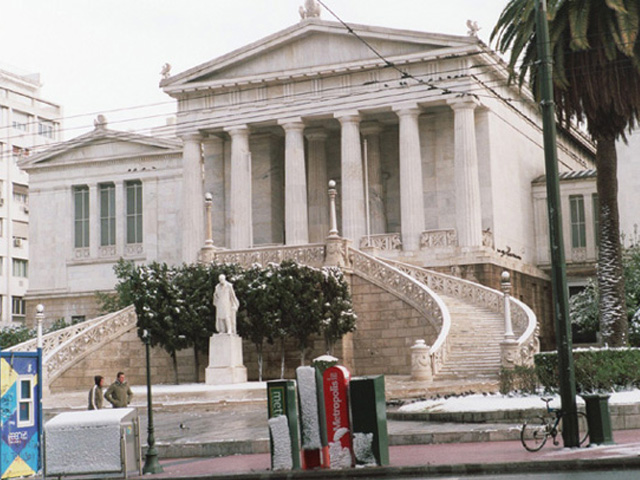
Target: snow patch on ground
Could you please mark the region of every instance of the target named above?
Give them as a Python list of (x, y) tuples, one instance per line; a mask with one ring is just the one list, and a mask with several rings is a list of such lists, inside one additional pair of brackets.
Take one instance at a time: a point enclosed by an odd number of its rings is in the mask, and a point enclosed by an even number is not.
[(268, 423), (272, 441), (272, 466), (273, 470), (290, 470), (293, 468), (292, 455), (292, 447), (289, 432), (288, 420), (286, 416), (282, 415), (268, 419)]
[[(486, 395), (477, 394), (459, 397), (450, 397), (446, 399), (435, 399), (415, 402), (401, 407), (399, 411), (408, 413), (465, 412), (481, 412), (513, 410), (521, 410), (537, 408), (542, 408), (546, 405), (540, 400), (541, 396), (512, 396), (497, 394)], [(612, 393), (609, 401), (609, 405), (631, 404), (640, 403), (640, 390), (636, 389), (631, 391), (618, 392)], [(549, 405), (554, 408), (561, 408), (560, 396), (544, 395), (554, 400)], [(578, 405), (585, 404), (579, 395), (576, 400)]]

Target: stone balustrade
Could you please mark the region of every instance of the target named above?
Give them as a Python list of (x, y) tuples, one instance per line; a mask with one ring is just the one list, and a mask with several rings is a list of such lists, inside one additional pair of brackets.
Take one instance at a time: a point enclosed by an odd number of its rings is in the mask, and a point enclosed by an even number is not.
[(305, 265), (318, 268), (324, 265), (325, 255), (325, 244), (309, 244), (298, 246), (288, 246), (282, 245), (262, 247), (240, 250), (220, 250), (214, 251), (207, 257), (201, 254), (201, 260), (206, 261), (214, 261), (218, 263), (234, 263), (244, 267), (249, 267), (254, 264), (268, 265), (270, 263), (280, 263), (286, 260), (292, 260)]
[[(55, 331), (43, 336), (42, 358), (44, 382), (45, 387), (49, 386), (53, 381), (65, 371), (101, 345), (110, 341), (136, 326), (137, 318), (134, 307), (130, 306), (125, 309)], [(5, 350), (14, 352), (36, 350), (37, 338), (11, 347)]]
[[(466, 301), (492, 310), (497, 313), (504, 314), (504, 294), (496, 290), (462, 279), (401, 262), (385, 259), (384, 261), (429, 287), (433, 291)], [(518, 365), (533, 365), (533, 355), (539, 351), (539, 341), (537, 335), (537, 318), (531, 309), (522, 302), (511, 297), (510, 301), (511, 315), (514, 332), (517, 338), (518, 354), (513, 360)]]
[(377, 234), (365, 236), (361, 238), (360, 245), (360, 249), (369, 248), (374, 248), (383, 251), (393, 251), (402, 249), (402, 241), (400, 233), (390, 233), (388, 234)]
[(354, 249), (349, 249), (354, 273), (372, 283), (394, 294), (421, 313), (440, 333), (430, 349), (431, 363), (433, 374), (437, 374), (446, 359), (448, 349), (447, 340), (451, 324), (449, 311), (443, 301), (428, 287), (417, 279), (376, 258)]
[(420, 239), (420, 249), (425, 249), (441, 247), (453, 247), (458, 246), (457, 234), (455, 229), (442, 229), (440, 230), (434, 230), (422, 231)]

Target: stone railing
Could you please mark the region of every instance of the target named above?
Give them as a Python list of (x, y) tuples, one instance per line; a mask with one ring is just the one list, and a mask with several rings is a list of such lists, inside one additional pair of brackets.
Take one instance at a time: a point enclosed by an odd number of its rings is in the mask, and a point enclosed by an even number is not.
[(214, 261), (218, 263), (234, 263), (246, 267), (256, 264), (266, 265), (270, 263), (280, 263), (285, 260), (292, 260), (305, 265), (315, 267), (320, 267), (324, 265), (325, 255), (325, 244), (310, 244), (308, 245), (290, 246), (280, 245), (276, 246), (260, 247), (242, 250), (217, 250), (208, 258), (204, 258), (204, 261)]
[[(453, 297), (491, 310), (504, 316), (504, 294), (496, 290), (462, 279), (401, 262), (385, 259), (384, 261), (429, 287), (434, 292)], [(537, 318), (530, 308), (515, 298), (511, 297), (510, 302), (511, 315), (513, 330), (517, 338), (519, 357), (515, 359), (516, 363), (523, 365), (529, 365), (533, 363), (533, 355), (539, 351), (539, 341), (537, 337)]]
[[(44, 381), (46, 387), (62, 373), (102, 345), (114, 339), (136, 326), (137, 318), (133, 305), (125, 309), (74, 325), (48, 334), (43, 336), (43, 350), (42, 350)], [(36, 349), (36, 339), (13, 346), (6, 350), (10, 351), (27, 351)]]
[(402, 246), (401, 233), (390, 233), (388, 234), (376, 234), (362, 237), (360, 243), (360, 249), (369, 248), (375, 248), (384, 251), (402, 250)]
[(446, 360), (448, 348), (447, 341), (451, 323), (449, 311), (443, 301), (423, 283), (398, 269), (376, 258), (354, 249), (350, 249), (353, 272), (370, 282), (396, 295), (419, 312), (440, 332), (430, 351), (432, 370), (434, 374), (438, 372)]
[(453, 229), (444, 229), (442, 230), (436, 230), (422, 231), (420, 239), (420, 249), (424, 249), (440, 247), (453, 247), (458, 245), (456, 231)]

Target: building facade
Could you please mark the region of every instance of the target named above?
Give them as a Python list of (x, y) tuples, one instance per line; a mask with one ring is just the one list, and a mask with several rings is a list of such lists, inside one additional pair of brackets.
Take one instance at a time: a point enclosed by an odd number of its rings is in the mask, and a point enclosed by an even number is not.
[(60, 106), (41, 98), (39, 75), (22, 76), (0, 69), (0, 160), (0, 244), (0, 315), (2, 325), (24, 323), (26, 318), (26, 308), (25, 297), (29, 284), (29, 252), (30, 238), (28, 225), (30, 212), (28, 177), (26, 173), (18, 167), (18, 162), (60, 140), (62, 110)]
[[(337, 23), (308, 17), (296, 25), (209, 62), (161, 80), (161, 88), (178, 102), (176, 131), (182, 143), (112, 131), (99, 120), (95, 130), (23, 162), (31, 177), (32, 215), (38, 215), (28, 304), (45, 303), (49, 318), (91, 316), (95, 310), (94, 291), (112, 289), (115, 279), (111, 268), (120, 256), (146, 263), (154, 260), (175, 263), (196, 261), (206, 235), (205, 192), (212, 195), (212, 240), (215, 247), (237, 250), (274, 245), (297, 246), (323, 242), (329, 232), (328, 180), (338, 184), (338, 231), (357, 248), (366, 248), (383, 258), (405, 261), (498, 288), (503, 269), (512, 272), (513, 295), (532, 307), (540, 319), (543, 349), (553, 342), (549, 278), (544, 268), (547, 261), (536, 180), (544, 171), (541, 118), (530, 96), (507, 84), (507, 70), (498, 56), (474, 36), (454, 36), (354, 25), (358, 38)], [(559, 131), (559, 167), (563, 175), (593, 167), (594, 145), (577, 130)], [(136, 225), (141, 229), (139, 242), (131, 229)]]

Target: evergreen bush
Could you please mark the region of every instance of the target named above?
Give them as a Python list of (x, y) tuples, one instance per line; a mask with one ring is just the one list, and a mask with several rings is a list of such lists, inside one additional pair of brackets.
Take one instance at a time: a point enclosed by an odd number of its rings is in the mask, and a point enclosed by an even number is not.
[(513, 368), (502, 368), (500, 372), (500, 393), (505, 395), (511, 393), (519, 393), (532, 395), (537, 393), (539, 385), (535, 367), (517, 365)]
[[(640, 387), (640, 348), (590, 348), (588, 349), (574, 349), (573, 354), (577, 394), (599, 393), (604, 393)], [(555, 393), (559, 389), (557, 352), (546, 352), (535, 355), (535, 367), (538, 378), (545, 391)]]

